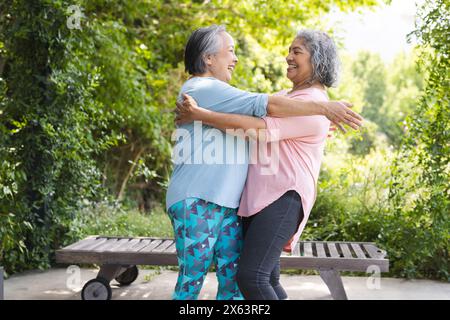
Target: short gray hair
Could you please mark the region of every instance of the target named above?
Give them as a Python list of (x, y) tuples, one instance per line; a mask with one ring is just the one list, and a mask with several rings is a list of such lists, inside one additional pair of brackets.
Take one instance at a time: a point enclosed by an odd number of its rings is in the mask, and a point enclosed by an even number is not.
[(301, 30), (296, 34), (296, 39), (302, 39), (311, 56), (312, 72), (312, 76), (310, 80), (310, 83), (317, 81), (321, 84), (327, 87), (331, 87), (335, 85), (338, 79), (340, 64), (335, 43), (325, 32), (314, 30)]
[(202, 74), (206, 72), (206, 65), (204, 59), (207, 55), (218, 53), (221, 48), (220, 38), (218, 37), (219, 33), (227, 31), (224, 25), (213, 25), (212, 26), (200, 28), (194, 31), (191, 35), (187, 43), (185, 50), (185, 70), (190, 74)]

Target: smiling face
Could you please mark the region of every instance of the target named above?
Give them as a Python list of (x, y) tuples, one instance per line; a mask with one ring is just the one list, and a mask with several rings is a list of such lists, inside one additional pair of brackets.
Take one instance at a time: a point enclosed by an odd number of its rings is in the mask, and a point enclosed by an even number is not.
[(238, 61), (234, 51), (234, 42), (232, 37), (226, 32), (221, 32), (218, 36), (222, 45), (221, 49), (215, 54), (208, 55), (205, 60), (209, 74), (218, 79), (227, 83), (231, 80), (232, 74), (236, 65)]
[(288, 65), (287, 70), (287, 77), (292, 81), (294, 85), (302, 84), (310, 80), (312, 76), (313, 68), (311, 62), (311, 57), (310, 53), (307, 49), (302, 39), (296, 38), (292, 43), (289, 49), (289, 53), (286, 59)]

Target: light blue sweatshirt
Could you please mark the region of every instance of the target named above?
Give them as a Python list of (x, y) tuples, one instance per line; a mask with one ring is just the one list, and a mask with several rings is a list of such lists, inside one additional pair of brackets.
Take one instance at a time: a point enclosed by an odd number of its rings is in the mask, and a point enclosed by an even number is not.
[[(225, 207), (234, 208), (238, 207), (247, 176), (248, 166), (248, 143), (242, 138), (230, 135), (212, 127), (195, 122), (179, 126), (172, 138), (176, 141), (173, 154), (174, 168), (166, 195), (166, 209), (177, 202), (192, 197), (199, 198)], [(177, 99), (182, 100), (182, 92), (192, 96), (201, 107), (217, 112), (241, 114), (259, 117), (265, 117), (268, 101), (268, 94), (251, 93), (235, 88), (224, 82), (212, 77), (193, 77), (184, 83)]]

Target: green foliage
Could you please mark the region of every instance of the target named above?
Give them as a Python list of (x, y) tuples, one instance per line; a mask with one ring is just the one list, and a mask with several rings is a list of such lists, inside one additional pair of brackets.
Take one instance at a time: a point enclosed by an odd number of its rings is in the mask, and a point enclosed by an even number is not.
[(414, 35), (419, 39), (422, 50), (419, 62), (422, 68), (426, 68), (429, 74), (426, 80), (424, 92), (413, 115), (406, 120), (407, 130), (401, 149), (393, 167), (394, 178), (392, 182), (390, 196), (393, 208), (393, 216), (401, 219), (406, 222), (395, 238), (386, 239), (394, 250), (395, 257), (401, 261), (400, 273), (409, 276), (430, 275), (450, 280), (449, 260), (450, 218), (449, 220), (450, 206), (450, 79), (450, 48), (448, 40), (450, 29), (449, 19), (442, 18), (450, 15), (450, 2), (443, 0), (435, 1), (426, 1), (421, 9)]
[[(357, 53), (354, 57), (343, 55), (343, 75), (338, 88), (334, 90), (334, 96), (338, 97), (347, 96), (354, 105), (362, 107), (361, 112), (365, 119), (377, 125), (377, 132), (385, 134), (392, 145), (397, 146), (401, 143), (404, 130), (404, 122), (407, 116), (415, 109), (423, 84), (424, 73), (417, 72), (417, 58), (414, 52), (407, 54), (401, 53), (390, 63), (383, 62), (378, 54), (362, 51)], [(366, 137), (370, 140), (370, 135)]]
[(382, 132), (386, 134), (394, 146), (399, 146), (401, 142), (405, 129), (404, 124), (406, 117), (412, 113), (415, 109), (423, 87), (423, 81), (426, 74), (426, 70), (419, 72), (417, 66), (417, 60), (416, 51), (406, 55), (402, 53), (395, 57), (394, 61), (387, 66), (387, 81), (386, 95), (384, 100), (384, 104), (380, 107), (380, 113), (382, 116), (381, 122), (377, 122)]
[(360, 52), (360, 53), (351, 65), (354, 74), (356, 78), (362, 80), (363, 84), (363, 93), (365, 104), (362, 113), (363, 116), (377, 123), (381, 123), (383, 119), (380, 113), (381, 106), (383, 105), (385, 97), (386, 85), (386, 72), (384, 64), (381, 60), (380, 56), (366, 52)]
[[(351, 85), (345, 82), (332, 94), (339, 96), (345, 92), (352, 102), (363, 96), (365, 115), (378, 125), (369, 122), (368, 129), (358, 134), (353, 133), (329, 143), (319, 182), (318, 198), (305, 231), (305, 237), (316, 239), (374, 241), (388, 252), (390, 260), (390, 275), (412, 278), (424, 277), (449, 280), (450, 180), (450, 122), (449, 85), (450, 67), (448, 36), (450, 27), (448, 20), (441, 18), (449, 15), (449, 3), (444, 1), (427, 1), (421, 9), (415, 36), (419, 39), (418, 59), (400, 56), (387, 68), (378, 59), (366, 54), (357, 57), (358, 64), (350, 71), (344, 69), (344, 79), (351, 80)], [(371, 88), (384, 88), (383, 94), (373, 93)], [(389, 142), (400, 146), (396, 149), (387, 146)], [(383, 139), (379, 132), (385, 133), (389, 140)], [(419, 72), (411, 62), (416, 62), (420, 68)], [(380, 82), (370, 85), (370, 81)]]
[(375, 123), (366, 120), (363, 127), (360, 130), (360, 135), (354, 135), (349, 138), (349, 147), (348, 152), (355, 155), (363, 156), (369, 154), (371, 150), (375, 147), (377, 131), (378, 127)]
[(3, 1), (1, 7), (1, 33), (3, 69), (1, 82), (2, 92), (0, 99), (2, 137), (1, 141), (0, 202), (1, 240), (0, 255), (8, 273), (25, 268), (48, 267), (53, 249), (58, 248), (62, 242), (72, 216), (72, 211), (82, 199), (91, 197), (97, 193), (100, 175), (92, 156), (103, 151), (110, 141), (108, 136), (93, 137), (94, 133), (101, 131), (104, 117), (92, 95), (97, 83), (97, 73), (95, 68), (83, 63), (78, 53), (83, 52), (79, 44), (83, 41), (76, 35), (71, 35), (69, 29), (65, 28), (66, 18), (65, 8), (68, 2), (60, 1)]
[(125, 209), (106, 202), (102, 202), (89, 205), (78, 211), (71, 225), (71, 229), (68, 234), (67, 243), (92, 235), (123, 236), (136, 236), (143, 237), (147, 236), (158, 237), (173, 237), (173, 230), (168, 216), (161, 207), (155, 209), (150, 213), (144, 214), (135, 210)]
[(332, 139), (327, 142), (326, 154), (323, 163), (318, 185), (317, 198), (303, 236), (305, 239), (346, 241), (376, 241), (383, 247), (389, 250), (380, 239), (384, 231), (384, 219), (385, 209), (388, 205), (388, 189), (391, 173), (389, 166), (390, 162), (393, 158), (393, 153), (382, 137), (377, 136), (373, 147), (370, 152), (363, 155), (354, 155), (348, 151), (351, 147), (351, 142), (341, 138)]

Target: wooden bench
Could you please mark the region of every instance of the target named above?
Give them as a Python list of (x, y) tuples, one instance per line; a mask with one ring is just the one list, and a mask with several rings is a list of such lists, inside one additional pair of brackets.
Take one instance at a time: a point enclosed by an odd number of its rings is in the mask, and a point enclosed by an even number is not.
[[(144, 237), (120, 237), (92, 236), (56, 251), (56, 263), (71, 264), (96, 264), (101, 266), (97, 278), (90, 280), (83, 288), (81, 295), (83, 300), (111, 300), (111, 292), (110, 281), (114, 279), (122, 285), (129, 285), (138, 277), (138, 270), (136, 265), (177, 266), (177, 260), (175, 244), (173, 239), (152, 238)], [(300, 241), (291, 254), (283, 253), (280, 266), (284, 269), (314, 269), (319, 271), (321, 277), (329, 288), (333, 299), (348, 299), (339, 272), (342, 271), (357, 271), (366, 272), (375, 266), (379, 272), (387, 272), (389, 268), (389, 262), (385, 251), (378, 248), (374, 243), (360, 242), (338, 242)]]

